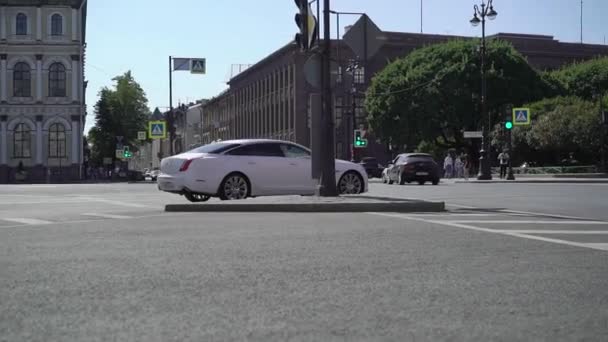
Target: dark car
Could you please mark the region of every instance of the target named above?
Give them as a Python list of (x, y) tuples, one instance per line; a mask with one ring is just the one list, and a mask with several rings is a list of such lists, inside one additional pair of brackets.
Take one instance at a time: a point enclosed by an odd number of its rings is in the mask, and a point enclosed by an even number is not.
[(386, 175), (388, 183), (391, 184), (397, 182), (402, 185), (406, 183), (417, 182), (422, 185), (426, 182), (430, 182), (434, 185), (439, 184), (441, 171), (440, 168), (434, 160), (431, 155), (422, 153), (410, 153), (408, 154), (401, 154), (396, 157), (386, 170)]
[(361, 160), (360, 165), (362, 165), (367, 173), (369, 178), (381, 178), (382, 176), (383, 166), (379, 164), (376, 158), (372, 157), (366, 157)]

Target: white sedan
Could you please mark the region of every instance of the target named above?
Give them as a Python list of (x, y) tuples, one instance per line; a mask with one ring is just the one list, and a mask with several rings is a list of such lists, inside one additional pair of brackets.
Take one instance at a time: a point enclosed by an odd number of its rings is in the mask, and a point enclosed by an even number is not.
[[(311, 152), (304, 147), (287, 141), (252, 139), (217, 142), (199, 147), (185, 153), (162, 159), (160, 173), (157, 180), (158, 188), (163, 191), (185, 195), (187, 199), (193, 202), (207, 201), (211, 196), (225, 200), (244, 199), (248, 197), (279, 195), (311, 195), (315, 193), (316, 185), (311, 178)], [(361, 165), (341, 160), (335, 160), (337, 186), (340, 194), (357, 194), (367, 191), (367, 179), (365, 170)]]

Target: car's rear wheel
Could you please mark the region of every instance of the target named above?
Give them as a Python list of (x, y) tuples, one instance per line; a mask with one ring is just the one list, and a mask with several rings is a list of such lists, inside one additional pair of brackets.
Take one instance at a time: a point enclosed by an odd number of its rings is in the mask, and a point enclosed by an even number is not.
[(433, 185), (438, 185), (440, 181), (438, 180), (440, 179), (436, 179), (432, 180), (432, 182)]
[(250, 193), (250, 184), (247, 178), (243, 174), (239, 173), (232, 173), (225, 178), (221, 184), (218, 193), (219, 198), (223, 200), (237, 200), (244, 199), (248, 197)]
[(353, 171), (350, 171), (343, 174), (338, 183), (338, 189), (340, 194), (358, 194), (362, 193), (364, 189), (363, 182), (363, 178), (358, 173)]
[(209, 200), (210, 198), (210, 196), (205, 195), (201, 194), (189, 193), (190, 192), (186, 193), (185, 194), (186, 199), (193, 203), (200, 202), (204, 202)]
[(419, 181), (418, 182), (419, 185), (424, 185), (425, 183), (425, 181), (423, 180), (421, 180)]

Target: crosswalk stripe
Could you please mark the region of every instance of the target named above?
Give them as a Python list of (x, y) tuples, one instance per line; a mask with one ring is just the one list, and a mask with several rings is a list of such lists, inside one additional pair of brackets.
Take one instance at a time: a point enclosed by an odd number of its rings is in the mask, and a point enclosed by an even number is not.
[(608, 225), (608, 222), (598, 221), (589, 221), (557, 220), (550, 220), (552, 221), (544, 220), (450, 220), (445, 222), (469, 224), (472, 223), (493, 224), (491, 223), (498, 224), (544, 224), (567, 225)]
[(115, 219), (127, 219), (131, 218), (131, 216), (119, 215), (112, 214), (98, 213), (84, 213), (81, 215), (88, 216), (97, 217)]
[(608, 231), (602, 230), (496, 230), (496, 232), (503, 233), (531, 234), (545, 234), (549, 235), (553, 234), (576, 235), (608, 235)]
[(586, 246), (587, 244), (589, 248), (600, 249), (600, 250), (604, 250), (608, 251), (608, 243), (586, 243)]
[(54, 222), (44, 220), (29, 218), (2, 218), (2, 220), (7, 221), (19, 223), (29, 225), (42, 225), (51, 224)]

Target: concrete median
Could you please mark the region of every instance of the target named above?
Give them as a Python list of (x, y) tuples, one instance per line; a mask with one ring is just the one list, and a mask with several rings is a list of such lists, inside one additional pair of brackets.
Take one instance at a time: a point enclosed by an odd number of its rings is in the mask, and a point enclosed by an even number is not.
[(165, 206), (165, 211), (170, 212), (283, 212), (306, 213), (337, 213), (360, 212), (397, 212), (401, 213), (422, 212), (440, 212), (445, 211), (445, 202), (440, 202), (379, 198), (375, 199), (370, 197), (362, 198), (341, 198), (332, 199), (312, 197), (305, 197), (295, 200), (284, 200), (279, 202), (275, 200), (253, 199), (248, 200), (213, 203), (191, 204), (170, 204)]

